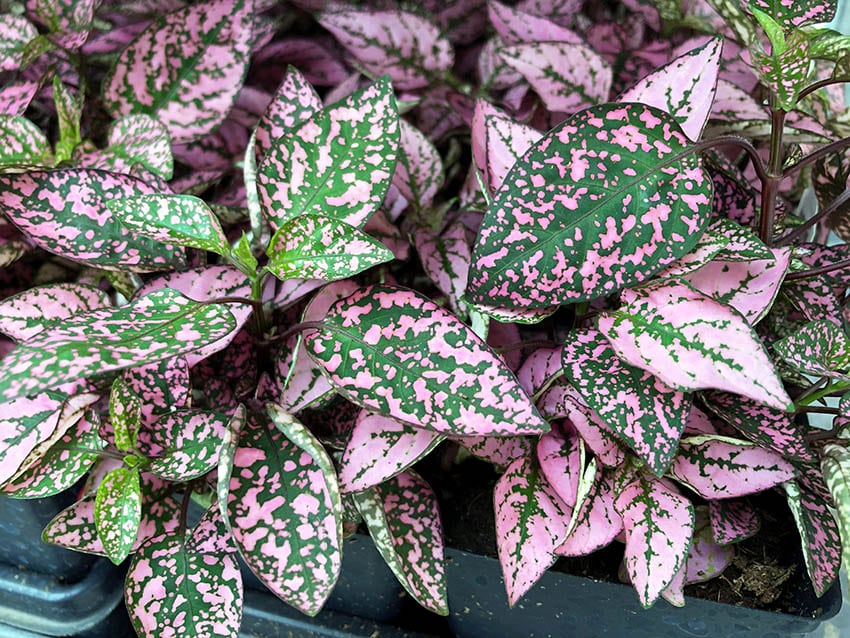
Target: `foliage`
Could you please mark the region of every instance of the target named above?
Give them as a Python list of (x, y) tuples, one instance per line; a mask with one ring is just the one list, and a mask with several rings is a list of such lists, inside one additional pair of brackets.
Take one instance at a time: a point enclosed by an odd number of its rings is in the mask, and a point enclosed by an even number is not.
[[(757, 532), (760, 515), (742, 497), (769, 489), (786, 494), (816, 593), (830, 588), (850, 540), (850, 354), (848, 348), (850, 122), (841, 91), (850, 61), (850, 38), (815, 24), (835, 15), (835, 2), (623, 2), (562, 1), (410, 3), (255, 3), (245, 0), (29, 3), (0, 22), (0, 333), (0, 491), (17, 498), (43, 497), (72, 487), (89, 474), (79, 500), (45, 528), (44, 539), (119, 562), (131, 555), (125, 599), (139, 635), (237, 635), (244, 593), (236, 553), (275, 595), (307, 615), (319, 613), (340, 575), (344, 536), (361, 523), (404, 588), (429, 611), (449, 614), (438, 494), (415, 467), (426, 455), (441, 455), (441, 467), (475, 456), (498, 468), (494, 522), (509, 604), (517, 603), (559, 556), (582, 556), (615, 542), (624, 543), (624, 572), (647, 608), (662, 598), (681, 606), (684, 585), (717, 576), (734, 558), (735, 543)], [(208, 508), (194, 529), (185, 514), (192, 498)], [(806, 413), (826, 415), (832, 426), (807, 425)]]

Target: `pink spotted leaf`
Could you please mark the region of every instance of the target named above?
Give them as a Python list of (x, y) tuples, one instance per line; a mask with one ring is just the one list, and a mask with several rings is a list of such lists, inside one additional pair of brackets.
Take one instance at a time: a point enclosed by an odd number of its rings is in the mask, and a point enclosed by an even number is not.
[(622, 489), (615, 502), (616, 509), (623, 518), (626, 541), (624, 562), (632, 583), (637, 591), (640, 602), (646, 608), (652, 606), (684, 566), (691, 543), (694, 527), (694, 509), (690, 502), (670, 487), (669, 483), (662, 480), (640, 475)]
[(441, 77), (454, 64), (454, 53), (450, 42), (443, 37), (438, 28), (427, 20), (407, 11), (334, 10), (319, 15), (319, 23), (331, 32), (365, 69), (374, 75), (388, 74), (396, 88), (404, 90), (425, 87)]
[[(553, 386), (547, 394), (558, 390), (559, 400), (563, 414), (576, 429), (584, 441), (602, 463), (609, 467), (615, 467), (621, 464), (625, 458), (625, 451), (619, 439), (611, 430), (603, 419), (591, 408), (585, 404), (583, 398), (572, 386), (566, 384)], [(545, 402), (547, 398), (545, 394), (540, 400)]]
[[(809, 36), (803, 32), (791, 31), (787, 38), (779, 30), (781, 42), (777, 39), (770, 54), (764, 52), (758, 39), (750, 50), (753, 67), (757, 71), (761, 83), (772, 91), (777, 108), (792, 110), (798, 99), (800, 93), (808, 83), (811, 59), (809, 54), (810, 42)], [(767, 16), (756, 9), (752, 12), (759, 18)]]
[(356, 505), (380, 554), (407, 592), (426, 609), (440, 615), (448, 615), (442, 526), (435, 493), (425, 480), (413, 472), (404, 472), (379, 486), (353, 495)]
[(615, 506), (616, 494), (614, 484), (614, 474), (609, 470), (605, 469), (597, 472), (588, 494), (577, 514), (574, 526), (565, 540), (555, 551), (558, 556), (584, 556), (609, 545), (623, 530), (623, 521)]
[(143, 422), (149, 424), (159, 415), (177, 408), (187, 407), (190, 402), (191, 389), (188, 363), (185, 357), (175, 357), (157, 362), (127, 369), (122, 376), (123, 380), (142, 401), (141, 413)]
[(788, 269), (792, 252), (789, 248), (770, 249), (772, 254), (770, 258), (747, 261), (729, 261), (725, 254), (694, 272), (685, 274), (683, 278), (693, 287), (718, 301), (736, 309), (752, 326), (762, 319), (771, 308)]
[(333, 386), (326, 380), (319, 367), (315, 365), (300, 346), (300, 337), (293, 337), (282, 347), (275, 356), (276, 366), (272, 380), (278, 393), (277, 401), (286, 409), (292, 413), (297, 413), (304, 409), (321, 402), (333, 394)]
[(792, 404), (761, 341), (741, 315), (682, 282), (662, 281), (644, 287), (637, 291), (627, 290), (622, 293), (623, 306), (618, 310), (603, 313), (597, 320), (598, 329), (607, 337), (618, 356), (630, 364), (651, 372), (669, 386), (683, 391), (713, 388), (735, 392), (780, 410), (788, 409)]
[(518, 436), (508, 437), (499, 437), (483, 436), (481, 437), (451, 437), (451, 439), (463, 446), (469, 453), (478, 458), (493, 465), (500, 471), (504, 471), (516, 459), (528, 456), (532, 453), (532, 441), (527, 437)]
[(411, 426), (393, 419), (361, 410), (339, 464), (339, 478), (341, 489), (348, 491), (359, 491), (379, 485), (406, 470), (425, 456), (443, 440), (443, 436), (431, 431)]
[(52, 253), (99, 268), (137, 272), (147, 272), (177, 267), (183, 264), (182, 250), (140, 237), (123, 227), (119, 221), (111, 215), (105, 204), (112, 199), (156, 193), (152, 186), (129, 176), (87, 169), (61, 169), (54, 171), (36, 171), (0, 177), (0, 211), (39, 246)]
[(230, 255), (229, 244), (217, 217), (204, 201), (191, 195), (144, 195), (110, 200), (107, 204), (107, 209), (118, 218), (122, 224), (136, 233), (162, 243), (192, 247), (222, 255)]
[(607, 62), (590, 47), (582, 43), (550, 42), (537, 42), (503, 47), (499, 53), (506, 63), (521, 73), (538, 94), (548, 109), (557, 112), (574, 112), (607, 101), (612, 81), (612, 72)]
[(15, 82), (11, 82), (0, 88), (0, 114), (23, 116), (39, 89), (39, 83), (35, 81), (22, 79)]
[(2, 147), (0, 154), (0, 167), (4, 168), (19, 167), (27, 168), (53, 165), (53, 153), (49, 142), (39, 127), (26, 118), (16, 115), (0, 115), (0, 143)]
[(777, 355), (784, 359), (785, 363), (801, 372), (818, 377), (834, 377), (846, 380), (850, 369), (850, 343), (844, 330), (830, 321), (821, 320), (808, 323), (794, 333), (774, 343), (773, 347)]
[(60, 283), (34, 287), (0, 301), (0, 331), (18, 341), (25, 341), (53, 325), (57, 325), (74, 315), (104, 308), (109, 305), (108, 293), (88, 285), (72, 283)]
[(153, 424), (154, 441), (162, 450), (158, 457), (151, 460), (148, 470), (161, 478), (178, 482), (187, 481), (203, 476), (215, 468), (219, 460), (219, 453), (224, 440), (226, 426), (229, 419), (226, 415), (209, 410), (178, 410), (162, 416)]
[(504, 42), (509, 45), (531, 42), (556, 42), (579, 43), (583, 41), (581, 36), (556, 22), (549, 20), (545, 14), (537, 14), (504, 4), (495, 0), (488, 0), (487, 5), (488, 16), (493, 27)]
[(300, 71), (289, 65), (278, 89), (257, 125), (255, 136), (255, 145), (256, 157), (258, 161), (262, 158), (279, 138), (297, 128), (322, 109), (322, 102), (315, 90)]
[(112, 385), (109, 401), (109, 421), (112, 428), (115, 446), (122, 452), (129, 452), (135, 450), (138, 431), (141, 423), (142, 409), (141, 399), (123, 379), (117, 378)]
[(784, 484), (788, 503), (801, 538), (804, 560), (816, 594), (821, 597), (830, 587), (836, 579), (841, 565), (842, 551), (840, 531), (826, 500), (804, 485), (794, 481), (790, 481)]
[(774, 409), (753, 400), (748, 400), (730, 393), (712, 391), (703, 393), (703, 400), (708, 408), (750, 440), (789, 459), (800, 461), (810, 461), (814, 458), (812, 452), (804, 438), (804, 429), (794, 421), (794, 414)]
[(739, 542), (756, 534), (761, 526), (761, 521), (755, 509), (746, 500), (730, 499), (709, 501), (709, 511), (714, 541), (721, 545), (727, 545)]
[(262, 210), (274, 230), (299, 215), (308, 214), (329, 216), (360, 229), (372, 213), (379, 208), (389, 188), (398, 153), (399, 128), (397, 110), (392, 88), (384, 78), (317, 113), (299, 127), (276, 141), (258, 167), (257, 182)]
[(671, 389), (649, 372), (632, 366), (618, 358), (613, 349), (599, 331), (592, 329), (569, 332), (562, 353), (563, 370), (566, 376), (579, 393), (586, 404), (644, 460), (655, 474), (660, 476), (665, 472), (677, 450), (679, 438), (686, 424), (691, 407), (690, 394)]
[(680, 449), (670, 469), (671, 475), (707, 500), (739, 497), (763, 491), (792, 479), (795, 474), (793, 466), (776, 453), (753, 444), (727, 437), (704, 435), (685, 438), (681, 441)]
[(523, 362), (517, 373), (517, 379), (530, 396), (536, 396), (563, 374), (562, 353), (562, 347), (554, 347), (552, 348), (540, 348), (533, 351)]
[(141, 517), (141, 492), (138, 470), (125, 467), (119, 467), (109, 472), (98, 487), (94, 505), (94, 518), (98, 536), (109, 559), (116, 564), (121, 563), (131, 551), (138, 534)]
[(224, 121), (236, 99), (249, 64), (252, 15), (252, 3), (248, 0), (207, 0), (160, 16), (123, 50), (104, 81), (104, 106), (115, 117), (136, 113), (142, 113), (159, 119), (169, 129), (173, 143), (190, 142), (210, 133)]
[(431, 141), (418, 129), (404, 120), (400, 120), (399, 156), (392, 182), (399, 190), (402, 196), (418, 210), (430, 207), (444, 180), (444, 171), (442, 159)]
[[(457, 318), (416, 292), (401, 288), (377, 285), (360, 289), (332, 306), (323, 321), (324, 326), (307, 334), (304, 339), (308, 353), (327, 372), (329, 380), (350, 400), (374, 412), (442, 433), (461, 436), (526, 434), (541, 433), (549, 429), (511, 372), (497, 355)], [(498, 397), (492, 393), (498, 388)]]
[(24, 50), (27, 44), (39, 35), (32, 23), (24, 17), (6, 13), (0, 17), (0, 71), (17, 71), (22, 62)]
[(541, 138), (541, 133), (530, 126), (518, 122), (485, 100), (477, 100), (472, 123), (472, 148), (475, 164), (482, 175), (485, 182), (494, 193), (500, 188), (513, 165)]
[(218, 506), (214, 505), (204, 513), (193, 529), (190, 536), (186, 539), (185, 546), (186, 551), (193, 553), (206, 554), (234, 554), (238, 551), (234, 543), (230, 532)]
[(39, 458), (0, 487), (0, 491), (18, 498), (42, 498), (54, 495), (71, 487), (89, 470), (98, 457), (105, 444), (98, 434), (99, 420), (95, 411), (87, 410), (86, 414), (74, 425)]
[(2, 416), (0, 422), (0, 485), (13, 478), (35, 447), (50, 437), (56, 429), (65, 396), (57, 392), (42, 392), (2, 403)]
[(758, 237), (752, 229), (730, 219), (720, 217), (711, 222), (709, 230), (716, 235), (724, 237), (728, 240), (728, 244), (724, 250), (722, 259), (726, 261), (747, 261), (773, 259), (779, 254), (764, 244)]
[[(514, 165), (485, 215), (474, 250), (467, 296), (472, 302), (523, 308), (536, 308), (593, 299), (648, 278), (692, 249), (710, 219), (711, 183), (695, 157), (687, 155), (675, 161), (671, 158), (691, 145), (670, 116), (647, 105), (605, 105), (580, 112), (549, 132)], [(590, 170), (601, 153), (606, 157), (606, 172)], [(642, 193), (642, 200), (634, 197), (635, 188)]]
[(465, 227), (460, 222), (449, 226), (442, 233), (437, 234), (425, 229), (418, 229), (414, 236), (414, 243), (425, 271), (434, 283), (448, 298), (451, 309), (460, 318), (468, 316), (469, 310), (463, 298), (468, 276), (471, 253), (471, 248), (467, 240)]
[(138, 550), (128, 569), (125, 584), (125, 601), (134, 627), (139, 636), (146, 638), (161, 636), (163, 627), (172, 627), (179, 617), (179, 627), (174, 627), (177, 635), (237, 637), (242, 618), (243, 589), (241, 572), (233, 555), (194, 553), (188, 550), (183, 539), (176, 536), (162, 535), (151, 539)]
[[(341, 561), (339, 523), (340, 505), (329, 482), (335, 483), (335, 475), (325, 473), (312, 456), (290, 441), (264, 417), (251, 415), (243, 427), (239, 441), (232, 455), (232, 472), (224, 486), (221, 481), (228, 474), (219, 474), (219, 500), (239, 552), (252, 571), (275, 595), (304, 613), (314, 615), (319, 611), (336, 583)], [(220, 463), (229, 464), (230, 454), (224, 451)]]
[(556, 560), (555, 549), (565, 540), (570, 519), (570, 509), (547, 482), (535, 460), (529, 457), (524, 457), (513, 462), (499, 480), (494, 489), (494, 500), (496, 520), (497, 547), (507, 592), (509, 605), (514, 606)]
[(281, 280), (296, 278), (332, 281), (349, 278), (373, 266), (390, 261), (395, 257), (390, 250), (361, 230), (328, 216), (303, 214), (282, 224), (271, 239), (267, 251), (269, 262), (265, 269)]
[(149, 294), (125, 306), (113, 309), (97, 310), (75, 316), (19, 345), (0, 362), (0, 395), (7, 399), (28, 395), (88, 376), (136, 366), (188, 353), (224, 337), (234, 329), (235, 322), (229, 310), (222, 305), (194, 302), (168, 288)]
[(148, 115), (139, 113), (120, 117), (111, 124), (108, 135), (108, 146), (98, 156), (98, 165), (92, 167), (123, 173), (136, 174), (138, 167), (166, 179), (172, 179), (174, 163), (168, 130), (160, 121)]
[(563, 503), (574, 509), (583, 505), (579, 501), (579, 488), (585, 468), (584, 457), (584, 444), (573, 428), (569, 428), (565, 431), (553, 430), (540, 437), (536, 450), (539, 467), (547, 482), (558, 495)]
[(795, 2), (783, 2), (775, 0), (752, 0), (750, 6), (758, 9), (767, 13), (778, 23), (787, 28), (798, 27), (804, 24), (829, 22), (835, 17), (837, 2), (833, 0), (799, 0)]
[(70, 49), (79, 48), (87, 40), (94, 15), (96, 4), (93, 0), (76, 1), (72, 0), (33, 0), (35, 19), (45, 25), (51, 33), (51, 39), (59, 46)]
[(638, 102), (654, 106), (672, 115), (680, 124), (684, 133), (692, 140), (698, 140), (709, 116), (714, 98), (721, 59), (722, 39), (718, 37), (703, 45), (678, 57), (641, 80), (634, 86), (620, 95), (616, 101), (623, 102)]

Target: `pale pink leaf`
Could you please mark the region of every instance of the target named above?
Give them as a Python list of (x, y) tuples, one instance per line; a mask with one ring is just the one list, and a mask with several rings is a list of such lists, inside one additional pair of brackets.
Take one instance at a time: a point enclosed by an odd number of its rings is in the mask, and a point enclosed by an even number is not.
[(24, 17), (7, 13), (0, 16), (0, 71), (16, 71), (22, 63), (24, 50), (27, 44), (38, 35), (36, 28)]
[(393, 177), (393, 183), (399, 190), (402, 196), (417, 209), (424, 209), (431, 205), (444, 180), (444, 172), (443, 163), (439, 153), (432, 143), (421, 131), (404, 120), (400, 120), (399, 159)]
[(560, 556), (584, 556), (608, 545), (623, 531), (623, 521), (615, 506), (616, 497), (613, 472), (606, 470), (597, 473), (593, 485), (578, 514), (575, 526), (566, 539), (555, 551)]
[(425, 271), (433, 282), (448, 298), (451, 309), (460, 317), (467, 317), (469, 310), (463, 298), (466, 287), (471, 256), (471, 248), (467, 239), (465, 227), (460, 223), (451, 225), (438, 235), (426, 229), (418, 229), (414, 235), (414, 243)]
[(509, 45), (531, 42), (545, 42), (543, 41), (574, 43), (582, 43), (583, 39), (575, 32), (562, 26), (556, 22), (550, 21), (545, 15), (537, 14), (504, 4), (495, 0), (489, 0), (487, 4), (489, 19), (494, 28), (504, 42)]
[(509, 171), (520, 157), (536, 142), (541, 138), (541, 134), (530, 126), (518, 122), (486, 101), (477, 100), (472, 125), (472, 146), (475, 163), (484, 178), (484, 181), (494, 193), (502, 184)]
[(760, 528), (761, 522), (757, 512), (746, 500), (728, 499), (730, 500), (713, 500), (709, 502), (709, 511), (714, 541), (721, 545), (726, 545), (739, 542), (754, 535)]

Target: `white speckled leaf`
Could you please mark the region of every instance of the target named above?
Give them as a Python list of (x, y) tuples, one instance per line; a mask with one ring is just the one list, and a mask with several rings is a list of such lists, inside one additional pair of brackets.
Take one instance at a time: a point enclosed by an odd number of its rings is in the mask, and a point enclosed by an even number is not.
[(850, 564), (850, 452), (843, 446), (830, 443), (824, 447), (821, 465), (823, 476), (834, 502), (834, 509), (842, 543), (842, 556), (845, 565)]
[(224, 337), (234, 329), (234, 318), (224, 305), (195, 303), (171, 289), (161, 289), (120, 308), (99, 310), (77, 315), (19, 345), (0, 362), (0, 396), (9, 399), (28, 395), (96, 374), (137, 366), (190, 352)]
[(792, 403), (760, 339), (738, 313), (706, 296), (683, 282), (663, 281), (642, 287), (639, 291), (627, 290), (622, 293), (623, 304), (619, 310), (602, 313), (597, 321), (598, 329), (608, 338), (619, 357), (631, 364), (651, 372), (669, 386), (678, 390), (718, 389), (738, 393), (780, 410), (789, 409)]
[(273, 229), (300, 215), (308, 214), (329, 216), (359, 229), (380, 206), (390, 185), (397, 158), (399, 133), (398, 114), (392, 87), (386, 79), (382, 79), (317, 113), (290, 134), (276, 140), (258, 167), (257, 185), (263, 212)]
[(499, 435), (543, 433), (549, 429), (509, 369), (466, 325), (422, 295), (406, 289), (387, 286), (364, 287), (332, 306), (325, 317), (322, 328), (305, 334), (304, 343), (310, 356), (325, 369), (331, 382), (350, 400), (372, 411), (445, 434), (464, 436), (494, 434)]
[(242, 618), (243, 589), (241, 572), (233, 555), (191, 553), (187, 550), (183, 538), (165, 535), (151, 539), (139, 549), (128, 569), (125, 584), (125, 602), (136, 632), (143, 638), (161, 638), (165, 627), (174, 637), (213, 636), (225, 638), (238, 636)]
[(137, 436), (141, 421), (141, 412), (142, 406), (140, 398), (124, 380), (119, 377), (113, 382), (109, 399), (109, 421), (112, 428), (115, 445), (120, 452), (129, 452), (135, 449)]
[(141, 237), (126, 229), (110, 213), (105, 204), (112, 199), (156, 193), (155, 188), (130, 176), (89, 169), (60, 169), (52, 171), (38, 171), (0, 176), (0, 211), (41, 248), (64, 257), (99, 268), (136, 272), (147, 272), (179, 267), (184, 263), (182, 250)]
[(437, 27), (426, 19), (406, 11), (333, 10), (319, 16), (319, 23), (330, 31), (364, 68), (374, 75), (388, 74), (396, 88), (405, 90), (425, 87), (437, 80), (453, 66), (454, 53), (450, 42), (443, 37)]
[(285, 222), (276, 231), (269, 244), (267, 251), (269, 258), (266, 270), (282, 280), (295, 278), (331, 281), (349, 278), (373, 266), (390, 261), (394, 258), (392, 252), (361, 230), (328, 216), (305, 214)]
[(94, 505), (94, 518), (97, 534), (109, 559), (116, 564), (121, 563), (129, 554), (137, 537), (141, 518), (141, 496), (138, 470), (125, 467), (119, 467), (109, 472), (98, 487)]
[(124, 49), (104, 81), (104, 106), (114, 117), (140, 112), (158, 118), (168, 129), (174, 143), (196, 140), (211, 132), (224, 121), (236, 98), (248, 67), (251, 44), (253, 11), (251, 0), (208, 0), (160, 16), (128, 46)]
[(850, 369), (850, 343), (844, 330), (830, 321), (821, 320), (808, 323), (792, 334), (774, 343), (773, 346), (777, 356), (782, 358), (788, 365), (801, 372), (819, 377), (835, 377), (847, 380)]

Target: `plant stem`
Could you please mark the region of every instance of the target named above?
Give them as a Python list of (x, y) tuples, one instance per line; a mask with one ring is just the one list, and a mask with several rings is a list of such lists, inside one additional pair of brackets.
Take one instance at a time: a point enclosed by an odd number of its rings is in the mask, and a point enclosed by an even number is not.
[(786, 177), (815, 162), (822, 158), (850, 147), (850, 136), (821, 147), (785, 169), (782, 175)]
[(788, 274), (785, 278), (785, 281), (790, 281), (809, 278), (828, 273), (845, 268), (850, 268), (850, 260), (843, 260), (841, 261), (811, 269)]
[(762, 241), (769, 246), (772, 245), (773, 231), (776, 221), (776, 201), (779, 190), (779, 186), (784, 176), (782, 172), (783, 155), (782, 140), (785, 117), (785, 111), (773, 108), (771, 112), (771, 131), (769, 155), (766, 178), (762, 180), (762, 188), (761, 207), (759, 221), (759, 235)]
[(284, 341), (294, 334), (304, 330), (313, 329), (318, 330), (329, 327), (320, 321), (306, 321), (294, 325), (280, 334), (268, 339), (263, 342), (266, 345)]
[(779, 246), (788, 245), (805, 234), (808, 230), (822, 220), (827, 218), (847, 203), (850, 199), (850, 189), (846, 189), (827, 206), (823, 208), (805, 222), (777, 240), (774, 245)]
[(798, 398), (795, 402), (795, 410), (800, 411), (804, 407), (829, 396), (835, 393), (841, 394), (850, 389), (850, 382), (828, 382), (824, 388), (810, 393), (808, 392)]
[(826, 406), (813, 406), (809, 405), (805, 407), (797, 413), (814, 413), (825, 414), (838, 415), (839, 413), (838, 408)]
[(191, 501), (191, 495), (193, 491), (193, 484), (187, 484), (182, 498), (179, 522), (179, 526), (176, 535), (182, 542), (184, 542), (187, 528), (187, 518), (189, 505)]

